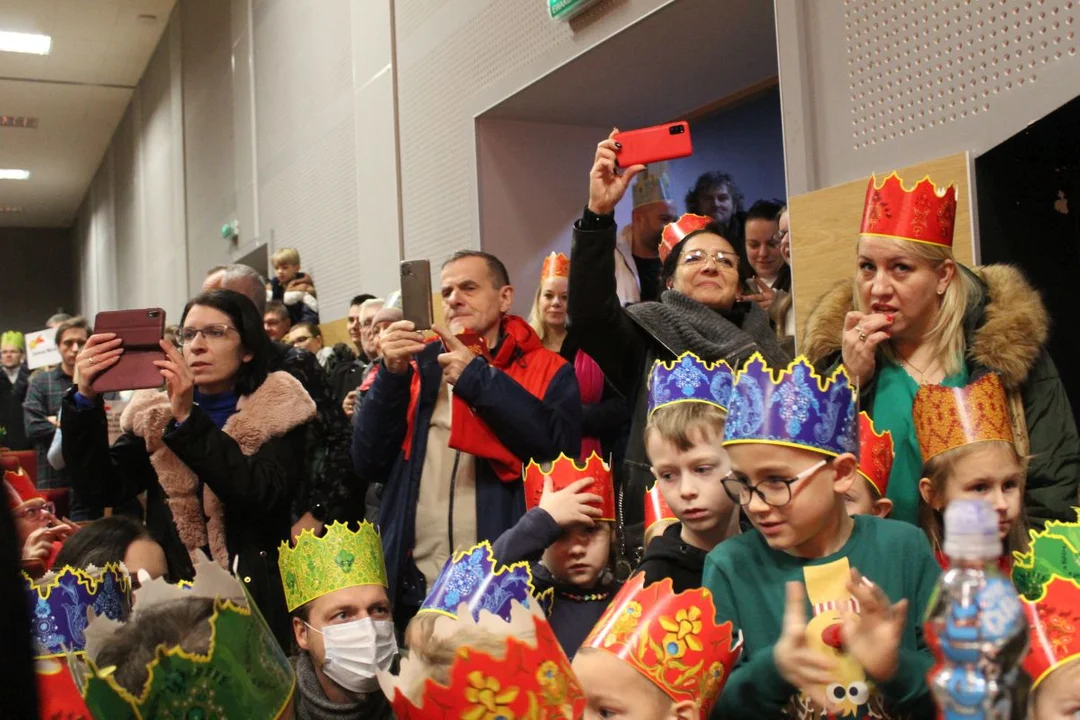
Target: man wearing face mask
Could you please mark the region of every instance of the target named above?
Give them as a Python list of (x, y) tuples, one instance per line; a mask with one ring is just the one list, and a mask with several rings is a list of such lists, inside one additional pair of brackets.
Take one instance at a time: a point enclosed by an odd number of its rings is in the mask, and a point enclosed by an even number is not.
[(296, 672), (295, 714), (296, 720), (391, 720), (394, 716), (376, 678), (377, 670), (393, 670), (398, 654), (380, 537), (372, 524), (363, 522), (355, 532), (345, 524), (334, 522), (320, 538), (305, 529), (293, 547), (283, 542), (279, 550), (279, 562), (288, 609), (293, 617), (294, 636), (301, 652), (291, 659)]

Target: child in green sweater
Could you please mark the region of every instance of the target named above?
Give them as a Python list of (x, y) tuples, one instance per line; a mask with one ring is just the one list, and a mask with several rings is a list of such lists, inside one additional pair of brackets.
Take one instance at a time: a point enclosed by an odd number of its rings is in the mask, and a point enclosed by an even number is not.
[(924, 677), (933, 660), (922, 638), (921, 621), (940, 570), (924, 535), (913, 525), (868, 515), (848, 516), (843, 497), (858, 477), (858, 437), (855, 393), (844, 370), (822, 379), (803, 357), (775, 376), (756, 355), (736, 377), (724, 439), (734, 472), (724, 480), (725, 490), (743, 507), (757, 531), (732, 538), (712, 549), (705, 562), (704, 585), (716, 599), (718, 623), (729, 619), (744, 635), (743, 659), (734, 670), (717, 706), (716, 716), (726, 719), (771, 717), (933, 717), (936, 711)]

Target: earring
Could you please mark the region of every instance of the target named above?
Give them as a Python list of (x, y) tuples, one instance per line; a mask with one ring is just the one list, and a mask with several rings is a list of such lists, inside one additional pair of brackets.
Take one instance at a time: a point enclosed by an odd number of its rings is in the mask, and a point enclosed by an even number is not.
[(940, 288), (937, 290), (937, 294), (939, 295), (943, 295), (945, 291), (945, 289), (944, 288)]

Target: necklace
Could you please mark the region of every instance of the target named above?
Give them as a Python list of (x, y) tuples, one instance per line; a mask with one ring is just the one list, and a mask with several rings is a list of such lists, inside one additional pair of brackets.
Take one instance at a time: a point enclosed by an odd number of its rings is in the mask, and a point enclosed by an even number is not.
[(936, 365), (937, 361), (936, 359), (932, 360), (923, 370), (916, 366), (907, 359), (901, 357), (900, 359), (902, 364), (907, 366), (916, 371), (919, 375), (919, 384), (926, 384), (926, 373)]
[(569, 600), (580, 602), (584, 602), (603, 601), (608, 599), (611, 595), (610, 591), (606, 592), (601, 592), (582, 594), (577, 594), (561, 590), (556, 592), (558, 596)]

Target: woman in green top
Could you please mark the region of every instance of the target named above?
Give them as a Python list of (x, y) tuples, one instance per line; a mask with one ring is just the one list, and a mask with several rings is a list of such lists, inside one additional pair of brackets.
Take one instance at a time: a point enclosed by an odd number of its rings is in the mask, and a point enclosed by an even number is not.
[(929, 383), (960, 387), (990, 371), (1001, 375), (1008, 391), (1019, 454), (1031, 456), (1025, 498), (1030, 523), (1039, 529), (1049, 519), (1069, 520), (1080, 485), (1080, 446), (1072, 409), (1054, 364), (1045, 348), (1049, 335), (1049, 318), (1040, 298), (1018, 270), (1003, 265), (969, 269), (956, 263), (951, 249), (956, 202), (955, 189), (938, 190), (927, 178), (908, 191), (894, 172), (879, 185), (871, 178), (858, 245), (855, 284), (844, 281), (828, 292), (810, 316), (803, 342), (804, 352), (820, 369), (842, 363), (859, 384), (861, 407), (870, 413), (877, 427), (892, 431), (896, 453), (887, 492), (894, 503), (892, 517), (916, 523), (922, 463), (911, 417), (912, 402), (919, 385)]

